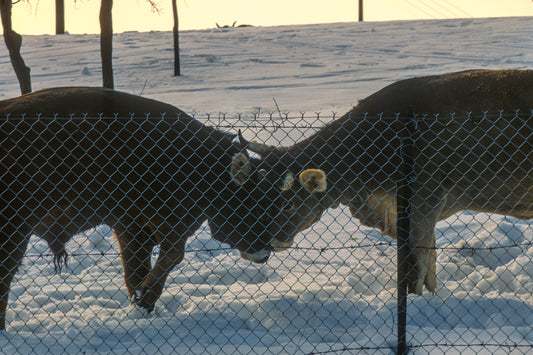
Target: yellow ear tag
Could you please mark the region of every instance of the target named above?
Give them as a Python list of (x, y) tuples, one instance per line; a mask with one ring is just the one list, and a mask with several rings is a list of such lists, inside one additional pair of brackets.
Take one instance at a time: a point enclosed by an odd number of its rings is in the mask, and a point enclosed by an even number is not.
[(323, 170), (317, 169), (308, 169), (299, 174), (299, 179), (302, 185), (311, 193), (322, 192), (326, 191), (327, 187), (326, 174)]

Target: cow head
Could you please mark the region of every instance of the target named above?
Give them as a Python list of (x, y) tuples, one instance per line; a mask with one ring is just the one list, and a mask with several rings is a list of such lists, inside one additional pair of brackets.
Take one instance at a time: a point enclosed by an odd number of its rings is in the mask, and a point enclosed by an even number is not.
[[(260, 218), (261, 226), (272, 238), (271, 246), (274, 251), (284, 251), (292, 245), (295, 235), (299, 232), (309, 228), (320, 219), (324, 210), (331, 206), (332, 202), (328, 192), (328, 185), (326, 173), (322, 170), (315, 168), (302, 168), (295, 164), (284, 148), (278, 148), (255, 142), (249, 142), (240, 136), (241, 144), (251, 151), (260, 155), (260, 159), (250, 159), (243, 156), (237, 163), (241, 166), (249, 166), (249, 171), (259, 173), (262, 179), (258, 183), (259, 196), (257, 198), (257, 204), (262, 214)], [(233, 176), (237, 176), (243, 171), (236, 168), (232, 170)]]
[[(280, 194), (279, 188), (272, 183), (274, 172), (266, 169), (263, 160), (249, 157), (245, 150), (234, 154), (229, 170), (231, 178), (227, 191), (223, 191), (218, 198), (225, 199), (224, 203), (217, 203), (216, 206), (224, 206), (226, 210), (220, 209), (215, 213), (211, 213), (209, 219), (209, 225), (213, 238), (226, 243), (240, 251), (242, 258), (258, 263), (267, 261), (272, 251), (278, 251), (289, 247), (286, 242), (288, 239), (284, 237), (277, 226), (279, 222), (273, 219), (279, 215), (279, 205), (282, 205), (284, 196)], [(281, 242), (277, 242), (278, 238)]]

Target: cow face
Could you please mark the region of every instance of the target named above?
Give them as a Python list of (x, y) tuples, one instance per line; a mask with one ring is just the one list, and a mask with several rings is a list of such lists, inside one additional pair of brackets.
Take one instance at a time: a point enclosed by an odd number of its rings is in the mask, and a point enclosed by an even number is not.
[[(267, 170), (262, 160), (251, 158), (245, 153), (238, 153), (233, 156), (230, 172), (232, 179), (230, 194), (221, 197), (226, 199), (224, 205), (227, 209), (211, 215), (209, 219), (209, 224), (213, 238), (228, 243), (233, 248), (239, 249), (243, 258), (255, 262), (261, 263), (266, 261), (273, 250), (279, 251), (288, 248), (292, 242), (292, 238), (288, 238), (283, 230), (278, 227), (285, 224), (275, 219), (280, 215), (281, 206), (286, 205), (285, 197), (280, 192), (287, 189), (282, 184), (289, 184), (291, 181), (273, 183), (275, 174), (271, 169)], [(285, 243), (290, 239), (290, 244)]]
[[(253, 151), (261, 155), (263, 159), (253, 159), (240, 161), (241, 165), (250, 163), (250, 171), (255, 171), (262, 178), (251, 182), (256, 184), (257, 194), (250, 194), (257, 199), (258, 222), (252, 224), (255, 228), (259, 228), (271, 238), (270, 247), (276, 251), (283, 251), (291, 246), (297, 233), (309, 228), (321, 218), (322, 214), (329, 206), (328, 187), (326, 173), (319, 169), (304, 169), (299, 172), (293, 172), (288, 165), (284, 163), (282, 157), (283, 151), (255, 143), (246, 142), (241, 138), (244, 144)], [(237, 168), (232, 172), (241, 172)]]
[[(317, 169), (307, 169), (297, 174), (290, 171), (286, 171), (282, 173), (283, 181), (294, 179), (292, 186), (286, 186), (278, 191), (281, 197), (274, 201), (274, 207), (270, 208), (278, 213), (270, 215), (273, 217), (271, 224), (277, 229), (272, 242), (273, 247), (284, 250), (291, 245), (296, 234), (309, 228), (320, 219), (324, 211), (328, 206), (326, 201), (328, 200), (327, 191), (327, 181), (325, 173), (321, 170)], [(276, 181), (271, 179), (270, 183), (276, 186)], [(285, 171), (282, 169), (277, 169), (273, 171)]]
[[(321, 170), (315, 169), (306, 169), (298, 174), (282, 169), (277, 169), (273, 171), (286, 171), (283, 173), (283, 181), (294, 178), (294, 182), (289, 186), (278, 191), (281, 197), (274, 201), (274, 206), (270, 208), (278, 213), (271, 214), (272, 218), (271, 224), (275, 229), (272, 234), (274, 238), (271, 244), (278, 251), (284, 250), (292, 245), (296, 234), (309, 228), (320, 219), (323, 213), (328, 207), (327, 181), (325, 173)], [(276, 181), (271, 179), (270, 183), (276, 186)]]

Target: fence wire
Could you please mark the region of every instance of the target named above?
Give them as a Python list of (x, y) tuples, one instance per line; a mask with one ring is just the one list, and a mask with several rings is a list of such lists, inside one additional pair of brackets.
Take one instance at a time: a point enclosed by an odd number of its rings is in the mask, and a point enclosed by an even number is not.
[[(0, 334), (1, 353), (204, 353), (313, 354), (393, 353), (397, 351), (397, 298), (395, 219), (395, 167), (399, 166), (397, 144), (410, 117), (368, 117), (353, 119), (358, 124), (335, 125), (343, 120), (334, 114), (277, 113), (248, 115), (195, 115), (200, 125), (182, 125), (176, 117), (10, 117), (0, 120), (1, 194), (0, 286), (9, 291), (4, 330)], [(436, 219), (434, 244), (423, 237), (407, 256), (413, 267), (431, 267), (431, 257), (422, 263), (422, 256), (434, 255), (437, 289), (407, 296), (406, 343), (410, 353), (502, 353), (523, 354), (533, 352), (533, 322), (532, 117), (519, 114), (476, 117), (423, 117), (415, 119), (415, 154), (411, 187), (425, 201), (411, 200), (411, 232), (425, 228), (435, 209), (424, 209), (422, 218), (416, 214), (445, 195), (447, 202)], [(291, 164), (286, 153), (282, 164), (248, 151), (246, 158), (238, 157), (243, 148), (235, 135), (240, 131), (247, 140), (291, 148), (298, 161)], [(297, 174), (310, 168), (326, 171), (327, 189), (311, 194)], [(13, 281), (8, 280), (19, 262), (21, 253), (26, 253)], [(295, 180), (287, 183), (287, 170), (293, 170)]]

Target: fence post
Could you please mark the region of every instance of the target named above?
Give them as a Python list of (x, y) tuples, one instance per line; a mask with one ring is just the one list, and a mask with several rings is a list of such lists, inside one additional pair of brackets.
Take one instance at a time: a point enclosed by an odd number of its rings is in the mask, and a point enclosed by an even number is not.
[(409, 241), (410, 213), (410, 201), (412, 193), (410, 183), (413, 162), (412, 159), (412, 148), (413, 142), (411, 137), (412, 131), (411, 127), (412, 123), (411, 118), (407, 124), (407, 134), (400, 138), (400, 146), (401, 164), (398, 177), (397, 186), (397, 275), (397, 311), (398, 317), (397, 338), (397, 354), (402, 355), (407, 354), (406, 336), (407, 308), (407, 292), (409, 265), (407, 261), (410, 252)]

